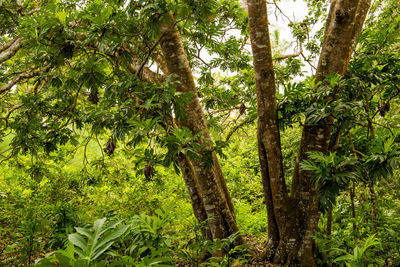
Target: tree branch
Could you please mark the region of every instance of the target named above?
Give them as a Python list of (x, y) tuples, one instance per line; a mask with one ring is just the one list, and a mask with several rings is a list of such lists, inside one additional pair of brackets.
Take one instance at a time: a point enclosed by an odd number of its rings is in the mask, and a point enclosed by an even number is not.
[(297, 57), (303, 54), (303, 51), (301, 41), (299, 44), (299, 48), (300, 48), (299, 52), (291, 54), (284, 55), (278, 56), (273, 58), (273, 60), (281, 60), (293, 57)]
[(160, 68), (164, 75), (168, 75), (168, 69), (166, 64), (163, 58), (161, 53), (157, 55), (154, 59), (158, 67)]
[[(141, 72), (141, 79), (147, 82), (154, 83), (158, 83), (164, 81), (166, 77), (165, 75), (162, 75), (151, 70), (147, 67), (143, 66)], [(129, 46), (130, 45), (123, 44), (123, 49), (127, 52), (131, 54), (132, 58), (133, 58), (132, 63), (127, 66), (127, 71), (132, 74), (135, 75), (143, 63), (135, 54)]]
[(226, 142), (228, 142), (234, 133), (239, 129), (245, 125), (250, 123), (255, 122), (253, 121), (257, 118), (249, 118), (249, 117), (245, 119), (238, 124), (233, 127), (227, 135), (225, 141)]
[(149, 50), (147, 54), (145, 59), (143, 61), (139, 68), (136, 72), (135, 74), (137, 77), (139, 76), (141, 72), (148, 60), (153, 51), (158, 45), (162, 38), (163, 38), (164, 34), (162, 34)]
[(43, 73), (48, 71), (50, 69), (50, 65), (48, 65), (43, 69), (37, 70), (33, 70), (29, 72), (22, 73), (13, 78), (10, 82), (4, 85), (0, 88), (0, 95), (1, 95), (8, 91), (22, 79), (28, 79), (39, 75)]
[(0, 116), (0, 120), (4, 120), (5, 122), (5, 127), (3, 127), (3, 130), (7, 128), (8, 128), (8, 120), (11, 114), (15, 111), (25, 105), (23, 104), (19, 104), (15, 106), (10, 109), (6, 115), (7, 116), (1, 117)]
[(17, 38), (18, 39), (13, 39), (5, 43), (0, 45), (0, 52), (2, 52), (7, 49), (12, 45), (19, 39)]
[(20, 45), (23, 39), (22, 38), (18, 38), (14, 40), (14, 41), (9, 47), (6, 47), (8, 43), (2, 45), (7, 48), (4, 48), (6, 49), (2, 50), (3, 47), (0, 47), (0, 51), (2, 51), (2, 53), (0, 55), (0, 63), (2, 63), (7, 60), (14, 56), (18, 51), (20, 49)]

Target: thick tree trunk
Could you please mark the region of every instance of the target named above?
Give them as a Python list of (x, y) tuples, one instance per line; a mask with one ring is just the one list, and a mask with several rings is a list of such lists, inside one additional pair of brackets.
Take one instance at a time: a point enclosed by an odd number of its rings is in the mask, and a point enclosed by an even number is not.
[[(191, 130), (193, 134), (202, 133), (197, 141), (207, 149), (198, 152), (204, 155), (209, 147), (209, 140), (211, 139), (200, 102), (198, 98), (197, 92), (193, 77), (182, 42), (178, 29), (175, 25), (175, 21), (171, 13), (162, 25), (161, 30), (162, 38), (160, 43), (162, 52), (164, 56), (169, 74), (176, 74), (176, 80), (179, 82), (176, 87), (177, 92), (190, 93), (194, 96), (189, 103), (184, 104), (185, 114), (177, 118), (179, 125), (186, 127)], [(220, 238), (225, 238), (238, 231), (233, 210), (233, 204), (226, 186), (218, 160), (214, 152), (212, 156), (213, 161), (213, 165), (209, 170), (201, 159), (192, 161), (202, 195), (205, 208), (207, 214), (207, 218), (211, 219), (208, 224), (213, 239)], [(239, 238), (236, 243), (240, 243), (243, 241)]]
[[(333, 73), (344, 74), (346, 70), (367, 13), (371, 0), (333, 0), (331, 5), (326, 26), (324, 41), (320, 57), (316, 75), (316, 83), (323, 81), (326, 75)], [(299, 168), (299, 163), (308, 157), (308, 152), (313, 151), (327, 152), (329, 147), (329, 142), (332, 130), (333, 118), (329, 117), (323, 125), (305, 125), (303, 128), (303, 133), (301, 141), (299, 154), (296, 163), (292, 186), (293, 195), (298, 201), (302, 215), (301, 224), (308, 226), (304, 233), (300, 251), (304, 255), (303, 260), (303, 264), (307, 264), (304, 260), (309, 261), (312, 255), (312, 243), (311, 236), (315, 231), (317, 227), (319, 217), (318, 206), (318, 197), (311, 182), (311, 174)]]
[[(258, 115), (258, 149), (264, 188), (265, 200), (268, 212), (269, 234), (269, 244), (264, 256), (277, 263), (289, 265), (316, 266), (312, 252), (313, 244), (311, 237), (317, 227), (320, 214), (318, 207), (318, 196), (311, 181), (311, 173), (302, 170), (299, 166), (300, 162), (308, 157), (308, 152), (315, 151), (328, 152), (332, 128), (333, 118), (327, 119), (326, 123), (321, 125), (306, 125), (303, 129), (299, 154), (296, 161), (292, 186), (291, 195), (288, 196), (284, 177), (276, 106), (276, 93), (266, 11), (266, 0), (248, 0), (249, 23), (254, 62), (257, 93)], [(323, 81), (326, 75), (333, 73), (344, 74), (363, 24), (371, 0), (332, 0), (328, 18), (323, 46), (316, 75), (316, 83)]]
[[(178, 156), (177, 161), (180, 168), (188, 191), (192, 206), (194, 214), (199, 223), (204, 223), (207, 219), (207, 215), (201, 193), (197, 177), (193, 165), (188, 157), (181, 153)], [(158, 83), (164, 81), (168, 72), (166, 68), (163, 63), (161, 58), (157, 58), (157, 63), (160, 65), (164, 75), (157, 74), (148, 68), (144, 66), (142, 70), (142, 75), (139, 77), (143, 80), (150, 83)], [(143, 63), (138, 59), (134, 58), (132, 64), (128, 66), (127, 71), (134, 75), (137, 73), (137, 67), (135, 66), (139, 66)], [(175, 122), (171, 114), (171, 118), (166, 120), (164, 129), (168, 133), (171, 128), (175, 126)], [(202, 233), (207, 240), (212, 240), (212, 235), (210, 229), (207, 227), (201, 229)]]
[[(197, 220), (201, 223), (207, 221), (207, 215), (201, 193), (200, 188), (198, 184), (198, 180), (192, 164), (187, 156), (181, 153), (178, 156), (178, 163), (180, 167), (191, 201), (193, 211)], [(212, 240), (212, 236), (211, 232), (209, 228), (200, 229), (207, 240)]]

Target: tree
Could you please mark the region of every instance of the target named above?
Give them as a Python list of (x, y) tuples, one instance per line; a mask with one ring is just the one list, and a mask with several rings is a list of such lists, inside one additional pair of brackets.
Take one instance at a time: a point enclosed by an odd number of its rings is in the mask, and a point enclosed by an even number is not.
[[(232, 203), (205, 120), (190, 67), (177, 26), (176, 16), (185, 17), (189, 10), (190, 20), (204, 15), (203, 21), (208, 21), (209, 8), (215, 1), (200, 3), (189, 6), (185, 3), (178, 4), (160, 2), (156, 4), (129, 1), (125, 7), (120, 1), (91, 1), (80, 11), (76, 3), (62, 2), (19, 3), (16, 8), (11, 1), (3, 3), (2, 8), (18, 15), (18, 24), (5, 35), (6, 42), (2, 46), (1, 62), (9, 60), (17, 53), (27, 48), (34, 49), (34, 54), (24, 57), (16, 64), (4, 65), (3, 83), (0, 92), (5, 98), (6, 115), (2, 118), (5, 123), (5, 131), (11, 130), (16, 132), (9, 158), (22, 151), (36, 154), (43, 146), (49, 153), (59, 145), (72, 140), (75, 131), (70, 126), (81, 128), (84, 124), (92, 126), (92, 136), (100, 134), (106, 128), (113, 132), (104, 151), (111, 155), (115, 148), (117, 140), (125, 140), (126, 135), (137, 130), (128, 120), (139, 120), (138, 125), (143, 126), (145, 133), (136, 136), (129, 144), (134, 145), (155, 130), (164, 129), (165, 136), (162, 141), (169, 150), (164, 160), (165, 165), (173, 164), (180, 167), (190, 195), (195, 215), (200, 222), (207, 221), (208, 229), (203, 231), (208, 239), (225, 238), (238, 231)], [(190, 144), (183, 144), (175, 138), (178, 133), (174, 128), (189, 129), (189, 133), (195, 137), (190, 139)], [(9, 127), (10, 116), (21, 107), (28, 113), (28, 120), (13, 121)], [(23, 89), (19, 86), (12, 88), (22, 82), (27, 82), (29, 88), (25, 99), (13, 99), (13, 94)], [(151, 176), (154, 152), (149, 148), (148, 153), (149, 157), (144, 173)], [(176, 90), (160, 93), (167, 98), (155, 100), (155, 91), (164, 89), (173, 83)], [(148, 67), (149, 62), (156, 64), (162, 72), (155, 72)], [(35, 33), (27, 25), (35, 25)], [(19, 72), (12, 78), (12, 71)], [(67, 94), (61, 101), (60, 94)], [(25, 142), (28, 135), (32, 142)], [(240, 236), (236, 243), (242, 243)], [(23, 69), (30, 64), (31, 69)]]
[[(334, 118), (329, 114), (323, 119), (315, 123), (310, 123), (310, 118), (318, 108), (309, 112), (305, 119), (299, 152), (296, 162), (290, 196), (287, 189), (283, 171), (282, 158), (277, 110), (275, 80), (268, 29), (268, 22), (266, 8), (266, 1), (248, 1), (250, 34), (254, 59), (255, 74), (257, 89), (259, 155), (263, 180), (265, 199), (268, 209), (268, 218), (269, 241), (265, 257), (275, 262), (283, 264), (298, 264), (314, 266), (311, 236), (316, 230), (320, 214), (319, 207), (318, 195), (311, 180), (310, 172), (300, 168), (300, 162), (308, 158), (308, 153), (312, 151), (328, 152)], [(327, 75), (336, 73), (341, 75), (345, 73), (370, 5), (370, 1), (339, 1), (332, 1), (325, 28), (325, 34), (315, 79), (315, 86), (317, 90), (323, 83)], [(332, 92), (329, 97), (333, 101), (336, 97), (336, 93)], [(318, 102), (316, 98), (311, 105), (318, 106)]]
[[(10, 149), (0, 153), (3, 161), (22, 153), (40, 157), (41, 153), (48, 153), (68, 142), (77, 144), (84, 136), (86, 145), (93, 138), (99, 143), (106, 137), (105, 153), (111, 156), (119, 144), (134, 147), (141, 143), (145, 148), (142, 157), (144, 175), (151, 180), (156, 165), (172, 166), (183, 175), (196, 218), (209, 226), (202, 232), (209, 240), (226, 238), (238, 231), (232, 201), (217, 157), (226, 143), (211, 134), (224, 127), (233, 125), (226, 137), (226, 141), (243, 125), (258, 120), (258, 148), (265, 200), (268, 212), (268, 229), (269, 239), (264, 257), (271, 261), (288, 265), (315, 265), (312, 252), (313, 242), (311, 237), (315, 232), (320, 215), (319, 207), (321, 192), (316, 190), (311, 171), (301, 167), (301, 163), (311, 158), (310, 152), (327, 153), (336, 149), (342, 136), (346, 136), (344, 121), (348, 121), (348, 117), (338, 116), (343, 111), (337, 103), (343, 91), (351, 89), (340, 85), (354, 50), (370, 4), (369, 0), (331, 0), (315, 79), (310, 87), (292, 85), (302, 93), (295, 96), (301, 110), (285, 109), (290, 104), (277, 101), (277, 84), (290, 88), (285, 78), (298, 72), (300, 63), (293, 58), (302, 55), (303, 34), (299, 29), (308, 25), (292, 25), (300, 43), (300, 52), (292, 55), (272, 57), (265, 0), (248, 0), (248, 17), (237, 1), (225, 0), (185, 1), (121, 1), (117, 0), (97, 1), (0, 1), (1, 34), (0, 59), (2, 74), (0, 78), (0, 95), (2, 103), (0, 114), (0, 138), (11, 133), (12, 139)], [(286, 182), (280, 135), (280, 127), (302, 112), (305, 117), (302, 121), (303, 133), (290, 189)], [(249, 62), (251, 57), (244, 49), (247, 42), (247, 17), (249, 21), (255, 76)], [(214, 68), (233, 73), (230, 77), (218, 78), (210, 71)], [(310, 1), (310, 5), (321, 15), (325, 1)], [(274, 60), (286, 60), (292, 65), (275, 69)], [(230, 29), (239, 30), (244, 38), (228, 34)], [(206, 60), (201, 56), (205, 48), (212, 59)], [(318, 46), (311, 45), (307, 47), (318, 53)], [(366, 109), (369, 124), (374, 122)], [(346, 111), (354, 107), (346, 102)], [(254, 91), (253, 75), (257, 84)], [(196, 81), (194, 73), (200, 75)]]
[[(161, 49), (164, 56), (168, 70), (170, 74), (175, 74), (179, 83), (176, 87), (177, 92), (186, 93), (191, 93), (194, 97), (184, 106), (186, 114), (178, 118), (179, 125), (186, 127), (195, 135), (200, 134), (198, 142), (206, 148), (209, 146), (210, 135), (208, 131), (203, 112), (200, 102), (198, 98), (195, 84), (182, 42), (172, 14), (168, 12), (169, 16), (168, 20), (161, 25)], [(202, 160), (194, 160), (193, 163), (196, 174), (198, 178), (198, 182), (205, 208), (207, 218), (211, 219), (209, 225), (213, 239), (220, 239), (230, 236), (238, 231), (234, 215), (233, 205), (215, 152), (211, 152), (212, 167), (208, 168)], [(197, 151), (204, 156), (210, 150)]]

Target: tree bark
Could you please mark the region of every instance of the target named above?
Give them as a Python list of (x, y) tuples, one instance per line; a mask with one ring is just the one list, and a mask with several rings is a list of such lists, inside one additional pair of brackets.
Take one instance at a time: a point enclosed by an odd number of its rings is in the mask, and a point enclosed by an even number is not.
[[(191, 130), (194, 135), (201, 132), (198, 142), (207, 149), (197, 152), (204, 155), (210, 147), (209, 142), (211, 138), (205, 119), (203, 111), (198, 96), (192, 73), (182, 41), (174, 19), (170, 12), (161, 26), (161, 30), (162, 38), (160, 44), (162, 52), (164, 56), (169, 74), (174, 74), (178, 83), (176, 86), (176, 92), (191, 93), (193, 96), (189, 103), (184, 104), (185, 115), (176, 117), (179, 124)], [(213, 239), (220, 239), (225, 238), (239, 231), (238, 230), (234, 214), (232, 201), (226, 186), (218, 160), (214, 152), (212, 156), (213, 164), (211, 168), (207, 168), (202, 160), (192, 160), (193, 166), (198, 179), (200, 189), (202, 193), (205, 208), (207, 215), (209, 228)], [(239, 238), (236, 243), (241, 243), (243, 239)]]
[[(315, 231), (320, 217), (318, 196), (311, 181), (311, 172), (303, 171), (299, 166), (300, 162), (308, 157), (308, 152), (315, 151), (328, 152), (333, 122), (333, 117), (328, 118), (323, 125), (304, 125), (299, 152), (296, 162), (292, 184), (291, 196), (288, 196), (283, 171), (282, 158), (276, 106), (276, 91), (270, 44), (269, 39), (268, 24), (265, 0), (248, 0), (249, 22), (256, 82), (258, 113), (258, 146), (265, 197), (268, 213), (268, 221), (269, 241), (264, 257), (282, 265), (316, 266), (313, 255), (313, 242), (311, 238)], [(353, 51), (369, 7), (370, 0), (332, 0), (325, 31), (325, 36), (316, 76), (316, 84), (324, 79), (326, 75), (333, 73), (344, 74)]]
[(378, 226), (377, 207), (377, 198), (372, 181), (369, 180), (368, 183), (368, 187), (370, 191), (370, 197), (372, 209), (372, 215), (373, 225), (373, 229), (375, 234), (378, 235)]
[(280, 234), (284, 229), (284, 225), (283, 218), (286, 214), (285, 205), (287, 201), (287, 192), (283, 169), (279, 127), (277, 113), (276, 88), (275, 83), (273, 63), (269, 35), (266, 2), (262, 0), (247, 0), (249, 17), (250, 37), (253, 55), (253, 61), (255, 74), (257, 98), (258, 126), (257, 132), (259, 157), (264, 193), (264, 199), (267, 207), (268, 215), (268, 241), (267, 248), (264, 252), (263, 257), (269, 260), (274, 260), (280, 239)]
[[(369, 8), (371, 0), (334, 0), (331, 4), (325, 31), (325, 35), (316, 75), (315, 83), (322, 82), (327, 75), (333, 73), (344, 74), (347, 68), (350, 59)], [(299, 168), (300, 162), (308, 157), (309, 151), (319, 151), (324, 153), (328, 152), (329, 142), (331, 135), (334, 119), (330, 116), (323, 125), (307, 125), (303, 127), (303, 132), (301, 140), (300, 149), (296, 162), (292, 185), (293, 196), (298, 200), (300, 213), (302, 214), (301, 225), (307, 225), (307, 228), (302, 236), (301, 252), (304, 256), (303, 259), (310, 259), (312, 255), (312, 243), (311, 236), (316, 230), (319, 218), (318, 203), (318, 196), (311, 181), (311, 174)]]
[(356, 225), (355, 221), (356, 215), (355, 204), (354, 200), (355, 196), (355, 184), (353, 180), (352, 185), (352, 187), (350, 189), (350, 195), (351, 207), (351, 211), (353, 222), (353, 230), (356, 230)]
[[(188, 191), (192, 206), (194, 214), (199, 223), (204, 223), (207, 219), (207, 215), (204, 204), (197, 177), (192, 163), (188, 157), (182, 153), (180, 153), (177, 158), (177, 161), (179, 166)], [(164, 81), (168, 72), (166, 67), (162, 66), (164, 76), (154, 72), (147, 67), (143, 67), (142, 74), (140, 77), (143, 80), (150, 83), (158, 83)], [(137, 73), (137, 66), (140, 66), (142, 64), (138, 58), (134, 58), (132, 63), (127, 67), (128, 72), (134, 75)], [(168, 133), (171, 128), (176, 126), (176, 125), (174, 120), (172, 116), (165, 122), (164, 130)], [(212, 240), (212, 235), (210, 229), (207, 227), (201, 229), (203, 236), (208, 240)], [(161, 58), (158, 58), (157, 64), (164, 65)]]
[(9, 42), (1, 46), (0, 49), (2, 49), (0, 55), (0, 63), (2, 63), (11, 58), (19, 51), (21, 44), (21, 43), (23, 40), (22, 38), (18, 38), (14, 40), (14, 42), (10, 45), (9, 46), (10, 42)]
[(332, 208), (329, 208), (327, 215), (327, 222), (326, 233), (329, 237), (331, 235), (332, 229)]
[[(200, 189), (194, 168), (191, 162), (187, 156), (181, 153), (178, 156), (178, 163), (180, 168), (190, 197), (193, 210), (195, 216), (197, 220), (201, 223), (205, 222), (207, 219), (207, 215), (201, 193)], [(201, 228), (202, 233), (207, 240), (212, 240), (212, 236), (211, 232), (209, 228)]]

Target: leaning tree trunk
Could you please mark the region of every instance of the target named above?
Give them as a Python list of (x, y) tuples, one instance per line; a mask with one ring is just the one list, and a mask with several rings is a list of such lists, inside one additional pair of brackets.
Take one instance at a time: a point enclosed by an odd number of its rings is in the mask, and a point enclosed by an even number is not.
[[(264, 256), (277, 263), (289, 265), (316, 266), (312, 252), (313, 243), (311, 237), (316, 230), (320, 214), (318, 207), (318, 196), (311, 181), (311, 173), (299, 169), (299, 163), (307, 157), (309, 151), (319, 151), (327, 153), (332, 130), (333, 118), (329, 118), (324, 125), (306, 125), (303, 129), (299, 153), (296, 162), (292, 186), (291, 195), (287, 194), (286, 184), (283, 173), (281, 149), (277, 115), (274, 74), (269, 37), (265, 0), (248, 0), (250, 34), (254, 60), (257, 93), (258, 115), (258, 146), (265, 197), (268, 213), (269, 242)], [(326, 26), (324, 42), (316, 75), (316, 84), (324, 79), (326, 75), (333, 73), (344, 74), (366, 16), (370, 0), (332, 0)]]
[[(201, 223), (207, 221), (207, 215), (204, 204), (200, 189), (194, 168), (191, 162), (185, 154), (181, 153), (178, 156), (178, 163), (180, 167), (185, 183), (189, 193), (194, 214), (197, 220)], [(206, 228), (201, 228), (202, 233), (207, 240), (212, 240), (212, 235), (210, 229)]]
[[(161, 30), (162, 38), (160, 44), (162, 52), (164, 56), (169, 74), (174, 74), (178, 82), (176, 86), (176, 92), (192, 93), (192, 99), (184, 105), (185, 114), (177, 116), (177, 121), (180, 126), (186, 127), (191, 130), (194, 135), (201, 133), (197, 141), (205, 148), (198, 153), (205, 155), (210, 147), (209, 141), (211, 139), (197, 92), (193, 77), (180, 35), (175, 23), (173, 16), (169, 13), (167, 18), (161, 26)], [(214, 152), (212, 153), (213, 164), (211, 168), (207, 168), (202, 160), (197, 159), (192, 161), (195, 172), (197, 176), (199, 185), (208, 219), (208, 224), (213, 239), (217, 239), (225, 238), (238, 231), (233, 209), (232, 201), (226, 186), (218, 160)], [(236, 243), (240, 243), (243, 241), (239, 238)]]
[[(192, 206), (193, 211), (195, 216), (199, 223), (204, 223), (207, 219), (207, 215), (204, 204), (197, 177), (192, 163), (188, 157), (182, 153), (180, 153), (177, 158), (177, 161), (179, 166), (188, 191)], [(142, 72), (140, 76), (141, 80), (151, 83), (159, 83), (164, 81), (168, 72), (168, 71), (164, 65), (162, 59), (158, 57), (157, 59), (157, 63), (162, 69), (164, 76), (154, 72), (148, 68), (144, 66)], [(133, 63), (129, 65), (127, 69), (131, 74), (136, 75), (138, 70), (136, 66), (142, 65), (142, 62), (138, 59), (134, 58)], [(164, 128), (167, 134), (171, 131), (169, 130), (176, 126), (176, 124), (172, 116), (164, 121)], [(207, 240), (212, 240), (212, 236), (211, 232), (209, 228), (201, 228), (202, 233)]]

